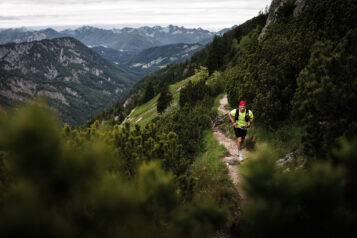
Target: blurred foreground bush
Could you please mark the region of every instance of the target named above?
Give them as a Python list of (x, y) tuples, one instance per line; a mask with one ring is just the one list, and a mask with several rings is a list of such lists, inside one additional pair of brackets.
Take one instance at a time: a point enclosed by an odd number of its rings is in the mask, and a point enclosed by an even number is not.
[(244, 180), (243, 187), (246, 193), (247, 197), (242, 207), (242, 228), (244, 237), (356, 237), (357, 211), (356, 203), (357, 185), (356, 173), (357, 167), (357, 153), (355, 149), (357, 145), (357, 141), (349, 142), (342, 142), (340, 150), (335, 151), (336, 163), (319, 161), (311, 164), (309, 168), (298, 168), (291, 170), (287, 168), (277, 166), (275, 162), (277, 157), (270, 148), (265, 147), (261, 150), (250, 160), (245, 163), (242, 169)]
[(73, 130), (66, 125), (61, 131), (53, 115), (41, 105), (30, 105), (10, 115), (0, 115), (0, 237), (171, 237), (209, 237), (225, 222), (224, 213), (213, 204), (204, 200), (200, 204), (180, 203), (180, 194), (176, 179), (183, 174), (187, 166), (175, 133), (161, 135), (157, 133), (154, 124), (143, 130), (137, 127), (133, 131), (128, 124), (121, 128), (117, 126), (109, 130), (102, 130), (97, 121), (85, 131)]

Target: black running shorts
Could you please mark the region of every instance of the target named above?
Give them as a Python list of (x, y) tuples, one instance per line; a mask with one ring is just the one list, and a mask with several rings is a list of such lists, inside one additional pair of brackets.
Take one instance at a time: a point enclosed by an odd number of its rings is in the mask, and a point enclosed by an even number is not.
[(245, 130), (238, 128), (234, 128), (235, 134), (237, 138), (239, 137), (243, 137), (241, 138), (245, 139), (247, 132), (247, 130)]

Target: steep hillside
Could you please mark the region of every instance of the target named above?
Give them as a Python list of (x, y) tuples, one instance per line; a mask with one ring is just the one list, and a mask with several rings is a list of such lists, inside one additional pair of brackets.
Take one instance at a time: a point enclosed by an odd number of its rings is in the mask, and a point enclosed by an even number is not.
[(2, 82), (1, 88), (2, 100), (7, 105), (14, 101), (22, 100), (27, 97), (32, 97), (38, 95), (47, 95), (51, 100), (51, 105), (60, 111), (61, 117), (65, 122), (74, 123), (78, 123), (104, 107), (109, 105), (119, 98), (122, 98), (138, 77), (136, 73), (114, 64), (106, 60), (99, 55), (88, 48), (77, 40), (70, 38), (59, 38), (52, 40), (46, 40), (17, 44), (13, 43), (0, 46), (0, 63)]
[[(261, 35), (259, 31), (252, 32), (241, 40), (236, 48), (236, 54), (230, 68), (224, 73), (229, 102), (233, 104), (240, 100), (244, 99), (248, 101), (257, 115), (256, 119), (262, 122), (266, 127), (277, 128), (285, 124), (294, 123), (304, 128), (304, 136), (302, 140), (304, 152), (310, 156), (324, 158), (332, 154), (332, 148), (338, 143), (337, 138), (343, 136), (350, 139), (354, 138), (357, 132), (355, 111), (357, 98), (355, 86), (357, 73), (355, 69), (357, 50), (355, 42), (357, 41), (357, 2), (352, 0), (326, 0), (322, 1), (312, 0), (305, 1), (297, 0), (291, 1), (275, 0), (271, 6), (265, 34)], [(336, 110), (336, 114), (331, 115), (331, 110)]]

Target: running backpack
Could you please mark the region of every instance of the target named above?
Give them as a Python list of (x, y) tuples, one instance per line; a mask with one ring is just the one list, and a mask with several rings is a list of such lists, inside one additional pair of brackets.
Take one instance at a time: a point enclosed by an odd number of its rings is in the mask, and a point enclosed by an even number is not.
[[(249, 122), (250, 118), (249, 114), (249, 110), (250, 109), (246, 108), (246, 112), (245, 119), (246, 122)], [(236, 109), (235, 121), (238, 121), (239, 113), (239, 108)]]

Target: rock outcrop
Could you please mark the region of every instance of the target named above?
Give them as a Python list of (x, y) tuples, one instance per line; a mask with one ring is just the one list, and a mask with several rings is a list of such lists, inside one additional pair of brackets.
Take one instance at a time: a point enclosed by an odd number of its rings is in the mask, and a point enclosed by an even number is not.
[(299, 15), (303, 10), (306, 4), (306, 1), (308, 0), (273, 0), (270, 6), (268, 16), (266, 23), (266, 24), (262, 30), (262, 31), (259, 36), (258, 39), (261, 40), (265, 34), (269, 26), (275, 22), (276, 20), (276, 14), (279, 8), (289, 1), (294, 1), (295, 5), (294, 11), (293, 12), (293, 16), (295, 17)]

